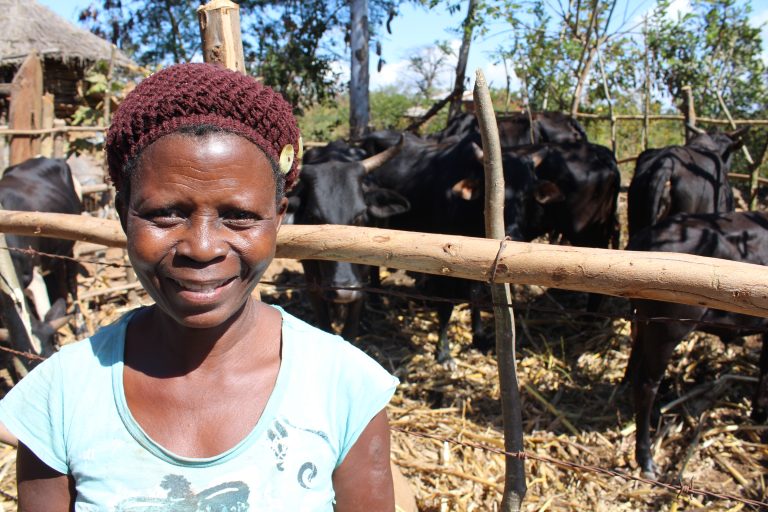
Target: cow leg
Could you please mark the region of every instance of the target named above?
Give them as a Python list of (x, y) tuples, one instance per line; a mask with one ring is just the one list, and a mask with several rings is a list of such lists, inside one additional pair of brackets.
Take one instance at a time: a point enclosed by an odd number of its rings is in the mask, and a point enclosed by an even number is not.
[[(369, 282), (371, 288), (377, 290), (381, 289), (380, 267), (376, 265), (370, 265), (369, 268)], [(381, 294), (377, 293), (368, 293), (368, 299), (369, 303), (378, 306), (382, 305)]]
[(330, 310), (330, 306), (323, 296), (323, 291), (320, 286), (321, 282), (321, 275), (320, 268), (317, 261), (311, 260), (301, 260), (304, 271), (305, 279), (308, 286), (307, 294), (316, 320), (316, 326), (321, 329), (327, 332), (333, 332), (332, 327)]
[(481, 310), (477, 304), (487, 297), (487, 286), (481, 283), (472, 283), (470, 292), (471, 308), (470, 306), (473, 341), (473, 345), (481, 351), (486, 352), (495, 348), (495, 338), (492, 336), (487, 336), (484, 332), (482, 324)]
[(759, 379), (755, 394), (753, 398), (751, 418), (756, 422), (761, 423), (765, 423), (768, 418), (768, 377), (768, 349), (768, 335), (763, 333), (761, 353), (759, 364)]
[[(650, 432), (651, 418), (658, 388), (669, 360), (678, 342), (691, 331), (691, 327), (676, 323), (660, 322), (641, 322), (637, 323), (630, 361), (635, 368), (631, 368), (636, 422), (636, 444), (635, 455), (637, 463), (644, 475), (655, 478), (656, 468), (652, 458)], [(654, 314), (643, 315), (642, 311), (638, 315), (647, 317), (654, 316), (691, 318), (695, 316), (676, 315), (674, 307), (667, 312), (657, 303)]]
[(439, 323), (439, 337), (437, 347), (437, 361), (453, 371), (456, 367), (456, 363), (451, 355), (450, 344), (448, 337), (448, 326), (453, 310), (453, 304), (444, 302), (440, 302), (437, 307)]
[(347, 313), (341, 335), (344, 339), (351, 342), (355, 340), (358, 334), (361, 314), (364, 302), (362, 298), (347, 304)]
[(321, 291), (309, 289), (308, 294), (309, 301), (315, 316), (317, 327), (327, 332), (333, 332), (329, 304), (324, 299)]

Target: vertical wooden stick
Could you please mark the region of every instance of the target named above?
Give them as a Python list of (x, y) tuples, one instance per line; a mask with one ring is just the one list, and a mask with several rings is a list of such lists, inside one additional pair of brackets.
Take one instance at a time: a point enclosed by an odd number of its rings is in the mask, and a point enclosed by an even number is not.
[[(684, 95), (685, 106), (684, 117), (684, 121), (685, 125), (696, 126), (696, 115), (691, 85), (682, 86), (682, 91)], [(689, 130), (684, 127), (685, 139), (686, 143), (690, 139), (691, 135)]]
[(218, 64), (229, 69), (245, 73), (244, 56), (241, 36), (239, 6), (230, 0), (213, 0), (197, 9), (198, 18), (200, 26), (204, 62)]
[(649, 50), (647, 42), (647, 15), (644, 19), (643, 39), (644, 41), (644, 89), (643, 130), (643, 139), (642, 137), (643, 150), (647, 150), (649, 143), (649, 137), (650, 93), (650, 75), (649, 54)]
[(111, 47), (110, 59), (108, 64), (108, 68), (106, 78), (106, 88), (103, 101), (103, 126), (109, 126), (111, 122), (111, 111), (112, 91), (114, 64), (117, 48), (114, 44)]
[[(501, 401), (504, 429), (505, 450), (509, 452), (522, 452), (524, 448), (522, 427), (521, 404), (516, 369), (514, 313), (512, 309), (510, 288), (508, 284), (491, 284), (496, 336), (496, 345), (501, 394)], [(482, 71), (477, 69), (474, 95), (476, 114), (480, 127), (484, 156), (485, 182), (485, 214), (486, 236), (501, 241), (499, 251), (502, 251), (505, 232), (503, 216), (505, 192), (499, 135), (489, 90)], [(525, 471), (523, 459), (506, 455), (504, 493), (500, 510), (504, 512), (520, 511), (526, 492)]]
[[(41, 128), (46, 129), (52, 129), (54, 126), (54, 96), (49, 93), (42, 96), (42, 107)], [(48, 134), (41, 137), (40, 154), (49, 158), (53, 156), (54, 146), (53, 134)]]

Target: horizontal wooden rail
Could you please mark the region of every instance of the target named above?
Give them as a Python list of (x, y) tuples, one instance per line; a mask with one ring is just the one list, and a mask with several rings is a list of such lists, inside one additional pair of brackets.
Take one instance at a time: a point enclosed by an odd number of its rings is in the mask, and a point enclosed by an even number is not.
[(102, 193), (110, 190), (111, 186), (106, 183), (98, 183), (100, 184), (86, 185), (81, 185), (81, 193), (84, 195)]
[[(626, 297), (637, 297), (706, 306), (768, 318), (768, 267), (676, 253), (619, 251), (529, 243), (505, 242), (502, 247), (499, 241), (477, 238), (331, 225), (286, 225), (281, 228), (278, 238), (276, 256), (285, 258), (333, 260), (392, 267), (440, 275), (487, 281), (497, 260), (494, 282), (542, 285), (565, 289)], [(0, 211), (0, 232), (61, 238), (124, 247), (126, 240), (118, 222), (85, 216), (29, 212)]]

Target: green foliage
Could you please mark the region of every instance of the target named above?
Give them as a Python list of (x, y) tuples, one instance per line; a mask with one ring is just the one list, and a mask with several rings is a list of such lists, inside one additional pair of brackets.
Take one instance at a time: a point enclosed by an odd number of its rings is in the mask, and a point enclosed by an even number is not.
[(203, 3), (198, 0), (154, 0), (150, 2), (143, 0), (95, 0), (80, 13), (79, 20), (94, 33), (116, 45), (142, 65), (153, 66), (160, 64), (187, 62), (200, 50), (201, 43), (199, 27), (195, 10)]
[(339, 96), (333, 99), (307, 107), (297, 118), (300, 130), (305, 141), (317, 141), (324, 142), (349, 137), (349, 101), (348, 96)]
[(405, 113), (415, 103), (413, 98), (400, 92), (396, 87), (392, 86), (370, 93), (371, 124), (375, 130), (386, 129), (404, 129), (408, 124), (407, 120), (403, 117)]
[(648, 36), (649, 45), (656, 63), (656, 75), (672, 98), (682, 98), (682, 86), (691, 85), (695, 94), (697, 114), (704, 116), (721, 117), (724, 113), (717, 96), (719, 91), (732, 114), (739, 116), (748, 116), (765, 111), (768, 98), (766, 83), (768, 73), (761, 58), (762, 44), (759, 27), (750, 27), (749, 20), (751, 9), (749, 4), (739, 4), (734, 0), (692, 0), (691, 12), (673, 19), (668, 15), (671, 0), (662, 0), (654, 11)]

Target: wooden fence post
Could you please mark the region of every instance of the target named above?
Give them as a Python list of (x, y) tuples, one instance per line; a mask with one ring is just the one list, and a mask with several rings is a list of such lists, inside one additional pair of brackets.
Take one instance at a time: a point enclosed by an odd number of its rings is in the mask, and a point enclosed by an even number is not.
[(204, 62), (209, 63), (219, 64), (229, 69), (245, 73), (243, 47), (241, 38), (239, 6), (230, 0), (213, 0), (198, 8), (197, 11), (201, 34)]
[[(54, 98), (53, 94), (48, 93), (42, 96), (41, 123), (40, 129), (52, 129), (54, 126)], [(54, 134), (50, 133), (40, 137), (40, 149), (39, 154), (48, 157), (53, 157), (54, 151)]]
[[(17, 72), (13, 80), (11, 90), (11, 99), (9, 111), (9, 126), (10, 130), (39, 129), (42, 115), (42, 66), (36, 52), (32, 52), (25, 60)], [(32, 136), (26, 135), (24, 136), (12, 136), (10, 143), (10, 150), (9, 165), (20, 163), (40, 152), (39, 139)]]
[(685, 126), (685, 125), (696, 126), (696, 114), (691, 85), (682, 86), (682, 90), (684, 97), (685, 107), (684, 116), (684, 127), (685, 141), (688, 142), (691, 136), (690, 131)]
[[(68, 140), (66, 132), (60, 131), (56, 131), (53, 136), (53, 158), (65, 158), (65, 145)], [(55, 128), (62, 128), (66, 126), (66, 121), (61, 119), (54, 119), (53, 126)]]
[[(501, 395), (505, 451), (523, 453), (523, 439), (520, 395), (516, 371), (515, 332), (514, 315), (509, 284), (490, 284), (492, 297), (495, 323), (496, 346)], [(500, 144), (497, 125), (489, 90), (482, 71), (477, 69), (474, 98), (477, 109), (476, 114), (480, 127), (483, 148), (485, 177), (485, 215), (486, 237), (499, 240), (499, 253), (503, 250), (505, 234), (504, 220), (503, 216), (505, 193)], [(503, 499), (500, 510), (504, 512), (520, 511), (526, 491), (525, 470), (523, 458), (506, 455), (505, 460), (505, 482)]]

